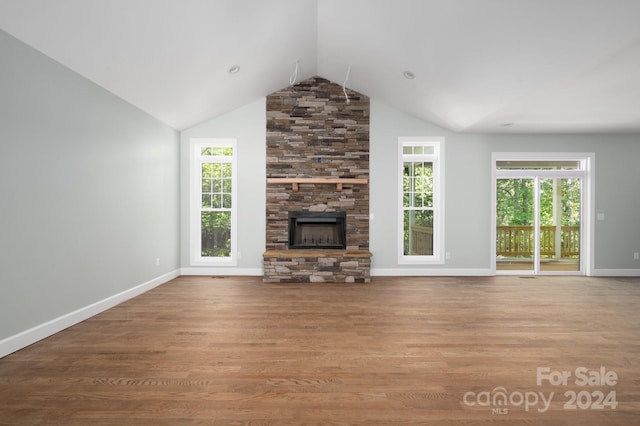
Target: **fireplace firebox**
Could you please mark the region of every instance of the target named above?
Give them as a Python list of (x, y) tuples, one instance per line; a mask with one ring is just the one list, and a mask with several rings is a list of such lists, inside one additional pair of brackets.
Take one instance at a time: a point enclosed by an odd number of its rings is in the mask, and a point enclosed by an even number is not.
[(346, 212), (321, 212), (295, 211), (288, 214), (289, 222), (289, 249), (346, 249)]

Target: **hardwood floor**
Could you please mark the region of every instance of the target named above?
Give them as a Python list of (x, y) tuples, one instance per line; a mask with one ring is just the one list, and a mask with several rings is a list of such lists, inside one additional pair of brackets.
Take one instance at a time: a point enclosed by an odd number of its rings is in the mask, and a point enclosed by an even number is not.
[[(62, 424), (67, 425), (165, 425), (202, 424), (227, 425), (297, 425), (308, 424), (361, 425), (477, 425), (495, 424), (556, 425), (640, 425), (640, 278), (535, 277), (503, 277), (449, 278), (424, 277), (394, 278), (374, 277), (371, 284), (263, 284), (260, 277), (181, 277), (73, 327), (0, 360), (0, 425)], [(608, 384), (580, 385), (581, 367), (597, 371), (603, 366)], [(567, 384), (537, 383), (537, 370), (548, 366), (552, 380), (556, 372), (569, 371)], [(572, 395), (565, 392), (576, 392), (575, 410), (564, 407)], [(613, 409), (610, 391), (615, 391), (617, 406)], [(500, 405), (500, 391), (507, 395), (506, 403)], [(591, 406), (600, 399), (604, 409)]]

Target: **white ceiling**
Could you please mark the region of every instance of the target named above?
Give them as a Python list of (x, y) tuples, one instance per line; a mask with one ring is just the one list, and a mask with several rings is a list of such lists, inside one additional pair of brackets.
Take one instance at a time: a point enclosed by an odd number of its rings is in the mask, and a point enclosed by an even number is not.
[[(288, 86), (297, 60), (300, 66), (297, 81), (318, 75), (342, 85), (350, 68), (348, 87), (421, 118), (459, 132), (640, 132), (640, 0), (55, 0), (0, 0), (0, 28), (180, 131)], [(242, 67), (237, 75), (227, 72), (233, 64)], [(406, 69), (416, 74), (411, 81), (402, 76)]]

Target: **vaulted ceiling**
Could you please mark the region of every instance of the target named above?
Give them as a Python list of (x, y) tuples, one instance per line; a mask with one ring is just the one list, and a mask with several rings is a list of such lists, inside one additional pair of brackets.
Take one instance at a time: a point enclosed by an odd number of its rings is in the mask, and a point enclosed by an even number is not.
[[(55, 0), (0, 0), (0, 28), (176, 129), (184, 129), (258, 99), (289, 85), (292, 78), (298, 81), (317, 75), (346, 86), (421, 118), (450, 129), (465, 132), (640, 132), (640, 0)], [(410, 80), (402, 75), (406, 70), (415, 76)], [(233, 65), (241, 68), (235, 74), (228, 72)]]

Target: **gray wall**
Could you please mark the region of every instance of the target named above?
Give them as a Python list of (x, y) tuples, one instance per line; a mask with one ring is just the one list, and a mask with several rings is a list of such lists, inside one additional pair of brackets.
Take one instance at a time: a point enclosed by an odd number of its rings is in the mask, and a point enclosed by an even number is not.
[[(491, 221), (489, 206), (491, 198), (490, 173), (491, 156), (485, 145), (477, 142), (478, 137), (451, 132), (372, 100), (371, 105), (371, 151), (370, 156), (371, 178), (371, 212), (375, 215), (371, 227), (372, 270), (400, 269), (404, 270), (419, 269), (465, 268), (476, 269), (488, 268), (488, 254), (491, 235), (490, 225)], [(398, 137), (444, 136), (445, 176), (445, 251), (451, 252), (451, 258), (441, 265), (398, 265), (398, 223), (398, 179), (397, 175)]]
[(0, 31), (0, 209), (0, 340), (134, 287), (179, 268), (179, 153), (177, 132), (47, 57)]
[(396, 215), (397, 185), (396, 171), (397, 141), (400, 136), (445, 136), (445, 250), (451, 253), (451, 258), (443, 265), (428, 266), (429, 269), (488, 269), (492, 268), (491, 249), (492, 241), (491, 219), (491, 156), (492, 152), (595, 152), (595, 213), (605, 213), (605, 221), (595, 221), (595, 257), (594, 268), (602, 270), (621, 269), (640, 271), (640, 261), (633, 259), (633, 252), (640, 252), (640, 166), (640, 135), (614, 135), (610, 134), (580, 135), (548, 135), (466, 134), (450, 132), (372, 100), (371, 105), (371, 210), (375, 218), (371, 226), (372, 269), (425, 269), (418, 265), (397, 265)]
[[(634, 273), (640, 271), (640, 261), (633, 260), (633, 252), (640, 252), (640, 168), (636, 165), (640, 160), (640, 135), (547, 135), (467, 134), (451, 132), (371, 99), (370, 175), (371, 179), (370, 207), (374, 217), (370, 230), (370, 249), (373, 254), (372, 271), (379, 274), (423, 273), (426, 269), (446, 273), (490, 271), (492, 267), (491, 251), (493, 231), (491, 227), (491, 152), (595, 152), (595, 213), (605, 213), (605, 221), (595, 221), (595, 259), (593, 267), (606, 273), (613, 269), (628, 270)], [(441, 265), (398, 265), (396, 229), (397, 225), (397, 142), (400, 136), (445, 136), (445, 199), (446, 209), (445, 232), (445, 249), (452, 257)], [(238, 138), (240, 175), (239, 248), (243, 255), (235, 272), (260, 274), (264, 244), (264, 199), (265, 105), (263, 99), (183, 132), (181, 153), (182, 209), (182, 267), (189, 268), (188, 240), (188, 138), (193, 137), (234, 137)], [(197, 267), (189, 271), (197, 274)]]
[[(181, 264), (186, 274), (209, 274), (262, 275), (262, 255), (265, 251), (266, 171), (266, 98), (257, 101), (181, 132)], [(238, 188), (238, 245), (239, 258), (236, 267), (198, 267), (190, 269), (189, 238), (190, 234), (189, 213), (189, 142), (190, 138), (235, 138), (237, 142)]]

